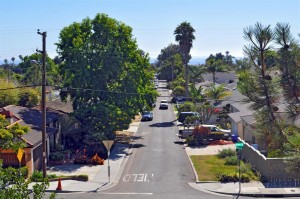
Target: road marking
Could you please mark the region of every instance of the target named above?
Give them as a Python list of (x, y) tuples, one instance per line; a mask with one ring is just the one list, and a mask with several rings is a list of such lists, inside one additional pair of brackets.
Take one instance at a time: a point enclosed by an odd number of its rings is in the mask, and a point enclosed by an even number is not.
[[(141, 173), (139, 174), (128, 174), (124, 175), (123, 180), (123, 182), (148, 182), (150, 181), (149, 176), (147, 180), (147, 177), (148, 176), (147, 173)], [(151, 178), (153, 178), (154, 174), (153, 175), (152, 173)]]
[(129, 193), (113, 193), (101, 192), (101, 194), (112, 195), (153, 195), (153, 193), (133, 193), (135, 192)]

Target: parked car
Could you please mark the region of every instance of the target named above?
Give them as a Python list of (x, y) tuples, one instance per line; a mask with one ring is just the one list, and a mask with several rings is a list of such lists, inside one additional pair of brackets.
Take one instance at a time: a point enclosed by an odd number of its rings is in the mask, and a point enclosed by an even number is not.
[(141, 121), (152, 121), (153, 119), (153, 112), (151, 111), (146, 111), (142, 113), (142, 116)]
[(192, 101), (192, 99), (188, 97), (180, 96), (174, 96), (173, 98), (172, 96), (171, 102), (174, 103), (183, 103), (187, 101)]
[(178, 120), (179, 123), (184, 123), (184, 122), (186, 118), (187, 117), (195, 116), (200, 119), (199, 120), (198, 122), (201, 123), (200, 118), (200, 116), (198, 112), (180, 112), (177, 120)]
[(166, 100), (161, 100), (160, 104), (159, 109), (168, 109), (168, 101)]

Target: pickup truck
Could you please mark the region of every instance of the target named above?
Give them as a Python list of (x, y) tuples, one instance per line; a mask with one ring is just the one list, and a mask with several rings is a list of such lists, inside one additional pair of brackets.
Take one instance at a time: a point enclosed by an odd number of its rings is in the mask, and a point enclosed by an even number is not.
[[(200, 119), (199, 113), (195, 112), (181, 112), (178, 117), (177, 121), (177, 125), (179, 129), (179, 133), (178, 136), (184, 138), (188, 137), (190, 134), (191, 136), (195, 125), (199, 124), (200, 122), (201, 124)], [(193, 116), (199, 118), (199, 121), (197, 121), (194, 123), (188, 126), (189, 125), (184, 124), (186, 117), (191, 117)]]

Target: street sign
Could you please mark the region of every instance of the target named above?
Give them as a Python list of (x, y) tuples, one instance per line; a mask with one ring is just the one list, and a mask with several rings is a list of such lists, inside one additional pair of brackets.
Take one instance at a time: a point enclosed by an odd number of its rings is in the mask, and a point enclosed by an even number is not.
[(237, 150), (242, 150), (244, 145), (244, 143), (242, 142), (236, 142), (235, 145)]
[(114, 140), (103, 140), (102, 142), (106, 148), (108, 150), (106, 151), (110, 151), (110, 149), (114, 142)]
[(23, 150), (19, 148), (17, 155), (17, 157), (19, 161), (20, 162), (21, 162), (24, 152)]
[(102, 141), (107, 150), (108, 156), (107, 160), (108, 162), (108, 173), (109, 183), (110, 181), (110, 167), (109, 163), (110, 149), (114, 142), (114, 140), (104, 140)]

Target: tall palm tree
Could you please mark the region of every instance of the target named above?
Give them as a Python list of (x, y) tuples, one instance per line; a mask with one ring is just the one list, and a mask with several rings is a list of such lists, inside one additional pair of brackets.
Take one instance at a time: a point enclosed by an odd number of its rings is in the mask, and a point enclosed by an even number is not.
[(188, 63), (191, 57), (190, 54), (190, 50), (192, 47), (193, 40), (195, 39), (194, 33), (195, 31), (193, 27), (187, 22), (183, 22), (174, 30), (175, 40), (179, 42), (179, 48), (183, 58), (183, 62), (185, 66), (185, 88), (186, 96), (188, 97), (189, 94), (188, 89)]

